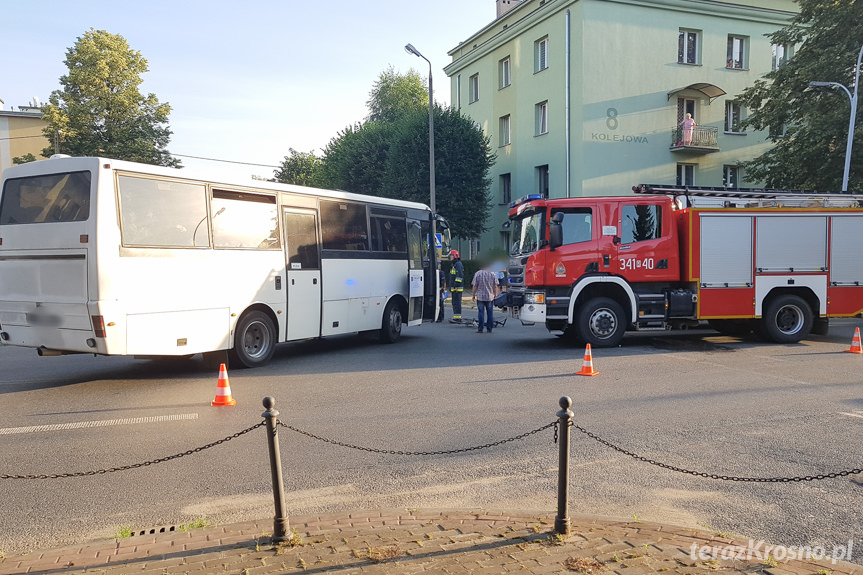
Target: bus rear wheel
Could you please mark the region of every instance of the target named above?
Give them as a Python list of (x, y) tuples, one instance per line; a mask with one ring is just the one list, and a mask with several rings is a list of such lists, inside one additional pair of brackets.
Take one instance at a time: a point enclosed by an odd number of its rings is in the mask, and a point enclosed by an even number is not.
[(261, 311), (252, 311), (243, 315), (238, 322), (235, 331), (233, 348), (231, 352), (231, 359), (244, 368), (253, 368), (263, 366), (269, 362), (273, 355), (277, 339), (275, 327), (270, 317)]
[(401, 309), (396, 300), (392, 299), (388, 303), (384, 311), (380, 333), (380, 341), (383, 343), (394, 343), (400, 338), (402, 326), (402, 316)]

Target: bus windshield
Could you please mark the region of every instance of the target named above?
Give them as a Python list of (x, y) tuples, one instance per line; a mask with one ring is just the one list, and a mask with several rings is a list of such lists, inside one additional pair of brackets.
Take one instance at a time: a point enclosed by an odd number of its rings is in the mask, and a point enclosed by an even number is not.
[(519, 219), (512, 220), (512, 232), (513, 242), (510, 251), (511, 255), (520, 255), (532, 253), (538, 250), (540, 246), (543, 217), (543, 212), (526, 212), (520, 214)]

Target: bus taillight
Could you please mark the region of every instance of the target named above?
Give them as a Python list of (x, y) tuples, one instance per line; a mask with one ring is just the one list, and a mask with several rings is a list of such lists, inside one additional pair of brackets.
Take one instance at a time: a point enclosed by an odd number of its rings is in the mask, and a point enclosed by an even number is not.
[(94, 330), (96, 337), (102, 338), (106, 338), (106, 332), (104, 320), (104, 317), (100, 315), (91, 315)]

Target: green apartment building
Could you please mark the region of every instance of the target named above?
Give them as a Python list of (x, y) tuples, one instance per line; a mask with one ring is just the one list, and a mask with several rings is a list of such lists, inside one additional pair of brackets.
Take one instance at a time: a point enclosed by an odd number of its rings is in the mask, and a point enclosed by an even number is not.
[[(497, 0), (497, 19), (448, 52), (453, 61), (444, 69), (451, 80), (451, 104), (473, 119), (490, 138), (498, 159), (491, 173), (492, 208), (488, 231), (480, 238), (479, 249), (509, 247), (508, 202), (537, 192), (551, 198), (628, 194), (637, 183), (740, 187), (756, 186), (737, 165), (762, 153), (769, 144), (764, 133), (740, 130), (739, 122), (748, 112), (734, 101), (736, 95), (791, 56), (792, 46), (774, 46), (765, 35), (785, 26), (798, 11), (794, 0)], [(683, 124), (688, 113), (695, 125)]]

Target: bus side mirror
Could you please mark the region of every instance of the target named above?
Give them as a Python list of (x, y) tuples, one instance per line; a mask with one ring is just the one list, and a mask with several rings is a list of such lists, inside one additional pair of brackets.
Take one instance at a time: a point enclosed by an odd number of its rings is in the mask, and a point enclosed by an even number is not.
[(550, 225), (550, 239), (549, 243), (551, 251), (553, 251), (557, 248), (563, 245), (563, 230), (561, 224), (564, 218), (564, 214), (562, 212), (558, 212), (553, 215)]

